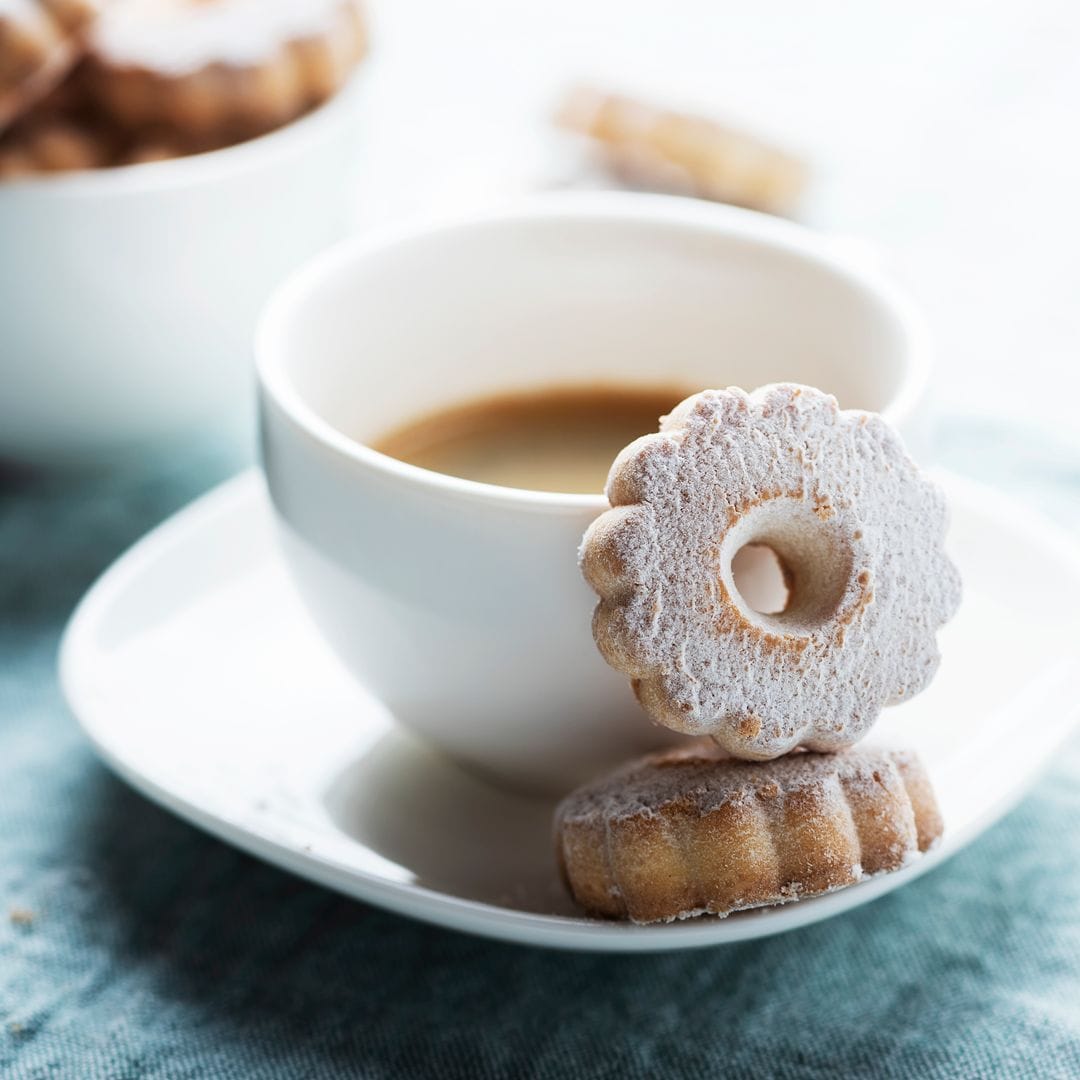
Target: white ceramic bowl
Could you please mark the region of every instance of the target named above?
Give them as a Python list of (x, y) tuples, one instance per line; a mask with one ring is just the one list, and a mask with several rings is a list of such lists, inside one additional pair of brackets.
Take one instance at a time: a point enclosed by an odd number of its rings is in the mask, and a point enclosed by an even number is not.
[(543, 493), (490, 486), (437, 474), (392, 460), (364, 444), (403, 421), (476, 395), (554, 383), (613, 381), (710, 387), (791, 379), (831, 389), (845, 405), (877, 409), (909, 431), (918, 418), (929, 362), (920, 322), (888, 286), (832, 256), (828, 242), (794, 225), (737, 210), (659, 196), (557, 195), (477, 218), (350, 241), (315, 261), (273, 297), (257, 334), (264, 464), (288, 560), (316, 621), (349, 669), (407, 725), (460, 761), (519, 786), (560, 788), (671, 736), (646, 722), (624, 678), (605, 666), (590, 637), (594, 597), (579, 576), (575, 553), (584, 528), (607, 505), (602, 496)]
[(288, 271), (344, 233), (351, 196), (349, 178), (355, 140), (355, 81), (318, 110), (266, 136), (214, 152), (168, 161), (0, 183), (0, 457), (38, 464), (75, 463), (118, 457), (131, 448), (201, 425), (234, 421), (251, 407), (250, 339), (260, 305)]

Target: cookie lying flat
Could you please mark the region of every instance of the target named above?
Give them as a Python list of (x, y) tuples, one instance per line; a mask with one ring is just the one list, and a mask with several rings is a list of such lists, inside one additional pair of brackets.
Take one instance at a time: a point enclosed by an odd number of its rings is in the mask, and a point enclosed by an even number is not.
[(73, 67), (80, 55), (79, 35), (98, 13), (98, 0), (0, 0), (0, 129), (5, 126), (52, 90)]
[(97, 168), (111, 163), (111, 152), (107, 138), (81, 123), (60, 118), (37, 119), (34, 123), (16, 125), (0, 139), (0, 180), (17, 179), (45, 173)]
[[(709, 734), (731, 755), (756, 761), (777, 757), (800, 745), (823, 752), (850, 746), (867, 732), (885, 705), (909, 699), (929, 684), (939, 663), (936, 632), (959, 606), (960, 578), (943, 550), (947, 511), (942, 494), (908, 456), (898, 435), (876, 414), (840, 410), (834, 398), (812, 388), (781, 383), (747, 394), (737, 389), (705, 391), (686, 400), (664, 419), (659, 433), (638, 439), (617, 456), (606, 490), (612, 509), (600, 515), (584, 536), (580, 555), (583, 574), (600, 598), (593, 622), (594, 639), (608, 663), (629, 676), (641, 704), (656, 722), (689, 734)], [(755, 612), (736, 587), (732, 567), (739, 551), (754, 546), (771, 548), (783, 566), (790, 596), (783, 612)]]
[(562, 126), (592, 137), (604, 148), (611, 168), (632, 183), (652, 189), (667, 190), (776, 213), (787, 213), (794, 209), (807, 181), (807, 168), (798, 158), (751, 136), (704, 117), (661, 109), (634, 99), (579, 87), (566, 98), (557, 119)]
[(905, 752), (858, 749), (835, 754), (796, 753), (764, 764), (725, 759), (714, 745), (703, 739), (699, 744), (648, 756), (572, 793), (557, 808), (555, 818), (557, 856), (565, 880), (576, 901), (590, 914), (645, 923), (676, 920), (704, 914), (723, 915), (749, 908), (782, 903), (844, 887), (871, 875), (898, 869), (941, 837), (942, 824), (932, 788), (916, 756)]
[(357, 0), (143, 0), (139, 3), (118, 1), (95, 26), (88, 45), (87, 80), (91, 94), (114, 121), (131, 129), (160, 129), (207, 149), (263, 134), (290, 121), (331, 96), (342, 85), (366, 49), (365, 23)]

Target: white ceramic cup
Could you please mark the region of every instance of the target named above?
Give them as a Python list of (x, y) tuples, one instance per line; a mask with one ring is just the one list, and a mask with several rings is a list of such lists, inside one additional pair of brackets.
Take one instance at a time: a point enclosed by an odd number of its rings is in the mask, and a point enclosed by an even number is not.
[(174, 160), (0, 182), (0, 457), (42, 465), (97, 463), (196, 428), (250, 425), (251, 376), (250, 343), (258, 313), (270, 292), (292, 269), (344, 234), (351, 205), (350, 166), (356, 149), (357, 82), (305, 117), (267, 135), (225, 149)]
[(926, 384), (929, 360), (919, 321), (888, 286), (833, 256), (828, 241), (792, 224), (702, 202), (643, 195), (571, 194), (544, 197), (480, 217), (348, 241), (310, 264), (272, 298), (256, 336), (264, 465), (288, 562), (319, 627), (350, 670), (407, 726), (462, 763), (514, 785), (556, 791), (674, 736), (649, 724), (623, 677), (606, 666), (590, 637), (594, 597), (579, 575), (575, 553), (586, 526), (607, 506), (602, 495), (556, 494), (497, 487), (441, 475), (388, 458), (365, 445), (397, 425), (442, 406), (501, 391), (574, 383), (671, 384), (699, 388), (796, 380), (835, 392), (843, 405), (879, 410), (903, 428), (911, 428)]

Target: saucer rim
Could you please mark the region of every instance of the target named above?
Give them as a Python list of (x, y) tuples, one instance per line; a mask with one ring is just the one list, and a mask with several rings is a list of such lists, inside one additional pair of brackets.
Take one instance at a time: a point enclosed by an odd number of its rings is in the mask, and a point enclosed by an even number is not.
[[(804, 927), (875, 900), (942, 864), (1004, 816), (1022, 799), (1056, 749), (1080, 722), (1080, 701), (1060, 719), (1040, 759), (963, 829), (947, 831), (941, 843), (898, 872), (874, 877), (836, 892), (722, 918), (694, 919), (675, 924), (639, 925), (525, 911), (465, 898), (411, 882), (397, 881), (325, 854), (297, 849), (220, 810), (209, 810), (125, 761), (103, 734), (110, 726), (101, 714), (86, 661), (94, 655), (96, 630), (115, 601), (149, 566), (219, 519), (262, 501), (269, 510), (269, 497), (261, 474), (253, 467), (197, 498), (128, 548), (93, 584), (74, 611), (64, 631), (59, 649), (59, 677), (64, 699), (86, 737), (112, 771), (152, 801), (234, 847), (306, 879), (393, 912), (451, 929), (518, 944), (591, 952), (661, 952), (736, 943)], [(1052, 550), (1080, 580), (1080, 549), (1057, 523), (987, 486), (938, 470), (951, 493), (1038, 548)], [(1078, 665), (1074, 662), (1069, 669), (1075, 680)]]

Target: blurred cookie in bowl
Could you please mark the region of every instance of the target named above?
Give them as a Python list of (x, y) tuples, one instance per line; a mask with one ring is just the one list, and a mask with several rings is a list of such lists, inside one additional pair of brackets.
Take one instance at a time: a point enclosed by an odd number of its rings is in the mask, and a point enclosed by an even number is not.
[(99, 12), (98, 0), (0, 0), (0, 130), (62, 81), (78, 60), (82, 51), (81, 36)]
[[(357, 0), (114, 0), (83, 23), (81, 36), (64, 38), (66, 64), (40, 97), (21, 96), (26, 106), (0, 140), (0, 178), (58, 170), (128, 164), (219, 149), (267, 133), (294, 120), (330, 98), (345, 83), (367, 48), (366, 26)], [(68, 5), (85, 0), (61, 0)]]
[(13, 180), (50, 172), (94, 168), (110, 164), (113, 156), (111, 131), (77, 110), (66, 84), (53, 90), (22, 116), (14, 120), (0, 136), (0, 180)]
[(231, 430), (246, 438), (250, 424), (250, 339), (262, 300), (292, 268), (344, 233), (352, 210), (356, 115), (366, 37), (360, 8), (348, 0), (112, 0), (79, 37), (80, 58), (61, 81), (0, 130), (0, 290), (7, 310), (0, 330), (0, 458), (42, 465), (111, 462), (142, 446), (199, 430)]
[(128, 130), (164, 129), (182, 132), (194, 140), (221, 145), (260, 135), (286, 123), (330, 97), (340, 87), (366, 50), (366, 28), (355, 0), (129, 0), (112, 8), (98, 21), (90, 38), (86, 70), (87, 92), (100, 110)]

